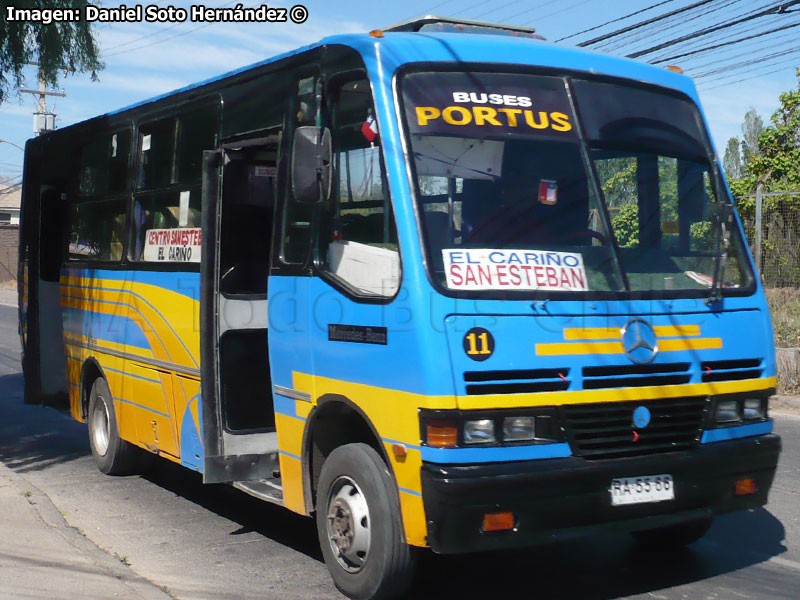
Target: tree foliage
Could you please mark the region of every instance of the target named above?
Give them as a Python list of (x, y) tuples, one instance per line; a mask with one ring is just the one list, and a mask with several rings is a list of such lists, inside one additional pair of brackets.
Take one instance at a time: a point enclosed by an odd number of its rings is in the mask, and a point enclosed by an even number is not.
[(754, 107), (751, 107), (745, 114), (742, 126), (742, 137), (741, 148), (744, 161), (747, 162), (760, 155), (760, 147), (759, 138), (764, 129), (763, 119), (758, 114)]
[(729, 179), (740, 179), (742, 172), (742, 161), (740, 143), (738, 138), (733, 137), (728, 140), (723, 160), (723, 168)]
[(0, 21), (0, 103), (4, 102), (12, 93), (24, 84), (23, 67), (30, 62), (38, 62), (40, 76), (48, 86), (55, 86), (61, 73), (89, 72), (95, 81), (103, 65), (99, 59), (99, 49), (92, 30), (92, 24), (82, 20), (71, 22), (54, 22), (48, 25), (26, 21), (10, 21), (6, 19), (6, 6), (13, 6), (18, 9), (78, 9), (83, 16), (87, 0), (15, 0), (11, 2), (0, 0), (0, 12), (4, 16)]
[(758, 138), (759, 154), (749, 156), (740, 178), (731, 180), (731, 187), (734, 197), (754, 193), (759, 182), (763, 183), (768, 191), (796, 190), (800, 189), (800, 69), (796, 69), (798, 84), (796, 89), (782, 93), (779, 98), (780, 105), (770, 119), (770, 124), (763, 128)]

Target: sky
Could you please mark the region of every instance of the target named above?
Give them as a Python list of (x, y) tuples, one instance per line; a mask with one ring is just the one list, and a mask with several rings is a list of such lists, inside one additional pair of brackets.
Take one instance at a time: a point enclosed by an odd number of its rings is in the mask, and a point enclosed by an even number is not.
[[(137, 22), (96, 24), (96, 33), (105, 67), (96, 83), (87, 75), (68, 76), (59, 83), (67, 97), (48, 99), (48, 105), (57, 115), (59, 128), (258, 61), (338, 33), (365, 32), (425, 14), (432, 14), (532, 26), (545, 38), (554, 41), (655, 4), (660, 0), (413, 0), (387, 3), (363, 0), (305, 0), (308, 16), (304, 23), (153, 23)], [(674, 64), (689, 66), (686, 73), (701, 75), (696, 81), (713, 140), (721, 156), (728, 138), (740, 135), (744, 113), (753, 106), (766, 122), (778, 105), (778, 94), (797, 87), (793, 68), (800, 65), (800, 46), (790, 45), (800, 38), (800, 29), (792, 29), (751, 41), (747, 47), (725, 47), (711, 54), (674, 60)], [(719, 15), (734, 15), (777, 3), (764, 0), (710, 0), (705, 7), (661, 26), (629, 37), (627, 46), (610, 42), (603, 51), (617, 55), (689, 33), (712, 22)], [(0, 180), (18, 181), (21, 177), (23, 153), (12, 144), (22, 146), (32, 134), (35, 97), (26, 94), (19, 100), (12, 98), (0, 107), (0, 139), (13, 143), (0, 143)], [(558, 42), (567, 45), (691, 4), (698, 0), (665, 0), (662, 5), (632, 18)], [(758, 27), (767, 28), (800, 21), (800, 13), (771, 16), (758, 20)], [(759, 60), (766, 53), (783, 49), (787, 54), (773, 58), (774, 69)], [(742, 71), (714, 73), (719, 67), (737, 60), (743, 65)], [(34, 66), (26, 69), (26, 87), (38, 87)], [(234, 7), (237, 1), (207, 0), (205, 7)], [(744, 23), (743, 29), (729, 30), (744, 35), (757, 30)], [(172, 1), (171, 6), (187, 8), (197, 2)], [(294, 2), (274, 2), (268, 6), (292, 8)], [(258, 0), (239, 0), (247, 7), (260, 5)], [(170, 0), (152, 0), (159, 7), (170, 6)], [(102, 7), (119, 6), (120, 2), (107, 1)], [(724, 42), (725, 36), (714, 39)]]

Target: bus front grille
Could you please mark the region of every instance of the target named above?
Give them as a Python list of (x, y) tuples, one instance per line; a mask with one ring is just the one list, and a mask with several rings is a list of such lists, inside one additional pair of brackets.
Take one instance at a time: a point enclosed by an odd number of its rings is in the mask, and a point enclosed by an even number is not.
[[(563, 423), (573, 454), (590, 460), (620, 458), (692, 449), (697, 444), (701, 436), (707, 401), (705, 397), (696, 397), (642, 402), (620, 402), (563, 406), (561, 410)], [(646, 407), (650, 414), (650, 422), (644, 427), (636, 427), (633, 422), (633, 413), (640, 406)]]
[(639, 387), (661, 385), (676, 385), (688, 383), (691, 377), (689, 370), (690, 363), (668, 363), (666, 364), (656, 364), (638, 365), (634, 364), (593, 366), (584, 367), (582, 371), (584, 389), (603, 389), (625, 387)]
[(506, 370), (482, 371), (468, 371), (464, 373), (467, 395), (530, 393), (566, 390), (569, 386), (569, 368), (555, 369), (547, 368), (545, 369)]
[(762, 359), (738, 359), (736, 360), (708, 361), (701, 363), (702, 375), (702, 380), (704, 383), (711, 382), (740, 380), (758, 378), (762, 376), (763, 371), (762, 364)]

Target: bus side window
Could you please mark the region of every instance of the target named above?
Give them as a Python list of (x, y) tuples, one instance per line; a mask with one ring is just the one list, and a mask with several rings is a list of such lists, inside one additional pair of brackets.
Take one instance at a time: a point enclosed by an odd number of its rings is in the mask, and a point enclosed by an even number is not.
[(196, 229), (201, 227), (201, 195), (199, 190), (194, 189), (185, 191), (173, 190), (137, 195), (132, 215), (134, 234), (131, 255), (132, 260), (155, 261), (172, 261), (169, 256), (165, 257), (158, 255), (158, 246), (151, 244), (152, 248), (148, 252), (147, 233), (152, 230)]
[(175, 162), (176, 172), (174, 179), (177, 183), (186, 184), (199, 183), (201, 179), (203, 150), (215, 149), (218, 127), (219, 105), (213, 106), (180, 116), (178, 120), (178, 126), (176, 154)]
[(151, 189), (172, 183), (172, 178), (175, 141), (175, 118), (171, 118), (141, 126), (139, 132), (139, 146), (141, 155), (139, 167), (138, 189)]
[(124, 130), (119, 132), (106, 135), (91, 141), (81, 149), (80, 171), (78, 177), (78, 196), (85, 198), (100, 198), (108, 194), (118, 193), (127, 191), (128, 173), (128, 162), (130, 150), (130, 139), (131, 135), (129, 130)]
[(393, 296), (397, 292), (400, 276), (400, 266), (396, 227), (382, 164), (382, 152), (376, 130), (370, 85), (366, 78), (344, 83), (334, 91), (332, 113), (334, 157), (334, 175), (332, 199), (324, 216), (319, 241), (318, 262), (323, 269), (346, 285), (350, 292), (359, 295)]
[(118, 261), (122, 258), (126, 229), (126, 202), (123, 198), (114, 200), (80, 201), (72, 203), (69, 213), (69, 235), (68, 256), (70, 260), (87, 261)]

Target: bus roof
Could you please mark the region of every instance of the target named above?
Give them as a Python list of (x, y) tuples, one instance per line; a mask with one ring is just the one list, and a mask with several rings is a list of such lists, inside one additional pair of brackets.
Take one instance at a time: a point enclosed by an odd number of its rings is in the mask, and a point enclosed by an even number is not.
[(459, 33), (387, 32), (381, 38), (368, 34), (342, 34), (327, 37), (317, 42), (161, 95), (150, 98), (99, 116), (108, 117), (170, 97), (292, 57), (325, 45), (342, 45), (351, 47), (361, 53), (368, 65), (371, 57), (380, 56), (383, 71), (390, 76), (399, 67), (406, 64), (423, 62), (505, 64), (545, 67), (625, 78), (676, 89), (696, 99), (696, 91), (690, 78), (666, 69), (640, 62), (530, 38)]

